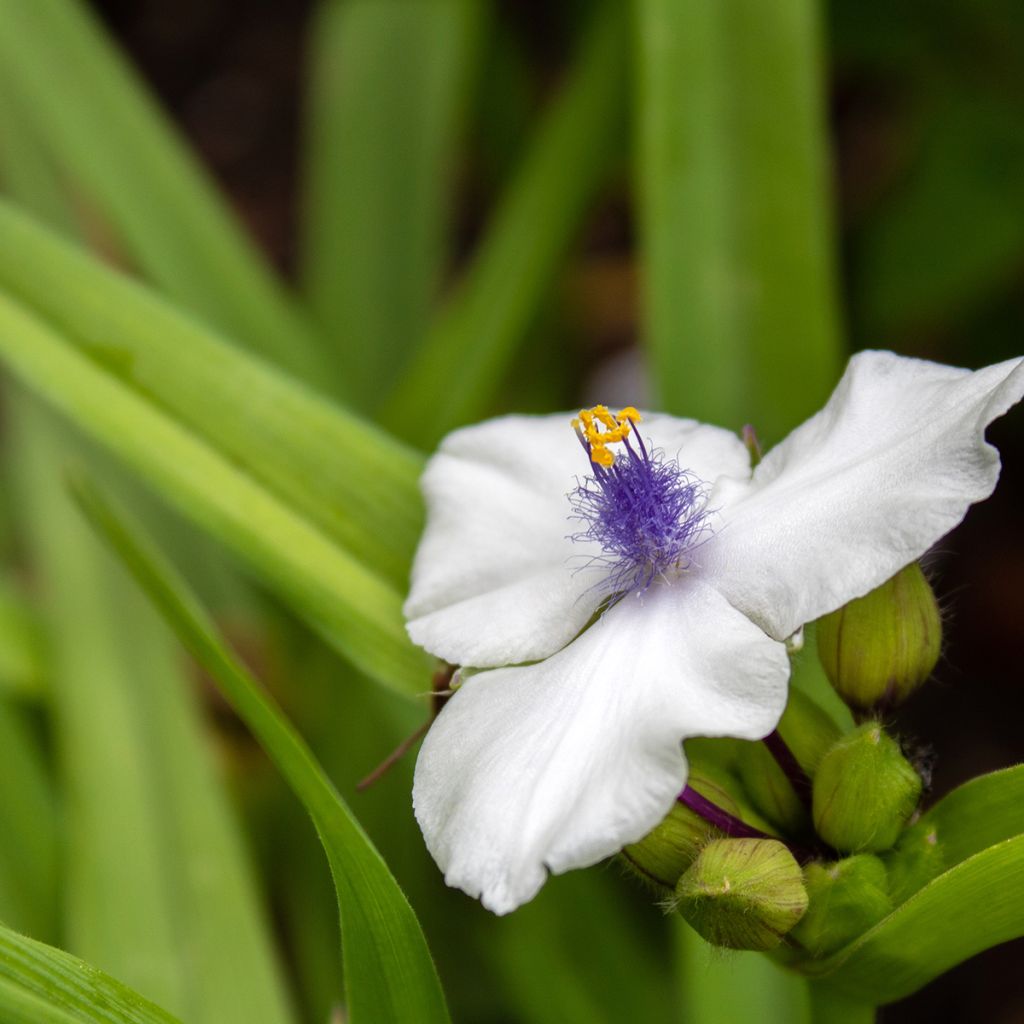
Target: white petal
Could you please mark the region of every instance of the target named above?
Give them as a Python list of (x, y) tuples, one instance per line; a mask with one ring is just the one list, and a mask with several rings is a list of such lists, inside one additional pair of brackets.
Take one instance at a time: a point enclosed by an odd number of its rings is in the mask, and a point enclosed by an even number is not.
[[(487, 667), (536, 660), (556, 652), (578, 634), (603, 598), (600, 571), (583, 567), (596, 550), (567, 539), (581, 527), (571, 520), (567, 496), (590, 466), (570, 426), (571, 413), (541, 417), (507, 416), (449, 434), (428, 464), (422, 483), (428, 511), (427, 525), (413, 566), (411, 591), (404, 610), (413, 641), (451, 663)], [(666, 416), (651, 416), (642, 423), (643, 436), (707, 481), (722, 474), (749, 475), (749, 459), (740, 439), (724, 430)]]
[(496, 913), (505, 913), (534, 897), (548, 873), (590, 865), (638, 839), (660, 821), (685, 783), (686, 767), (680, 744), (685, 737), (715, 734), (757, 739), (773, 729), (784, 707), (789, 666), (784, 646), (770, 639), (711, 588), (691, 577), (623, 600), (565, 649), (539, 664), (493, 670), (470, 677), (453, 696), (429, 732), (418, 759), (414, 785), (414, 808), (429, 848), (450, 885), (463, 889)]
[(974, 372), (880, 352), (864, 352), (854, 357), (828, 404), (769, 453), (755, 471), (750, 484), (725, 487), (718, 496), (722, 508), (714, 539), (702, 549), (701, 565), (715, 577), (714, 585), (736, 606), (778, 639), (874, 588), (921, 555), (962, 520), (970, 505), (991, 495), (1001, 468), (997, 451), (983, 439), (986, 426), (1023, 397), (1024, 360), (1013, 360)]

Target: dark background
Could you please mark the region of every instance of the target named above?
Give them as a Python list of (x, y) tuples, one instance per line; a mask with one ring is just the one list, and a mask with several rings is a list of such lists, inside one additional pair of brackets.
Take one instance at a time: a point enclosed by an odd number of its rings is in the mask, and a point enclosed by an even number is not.
[[(876, 346), (973, 368), (1020, 354), (1024, 311), (1024, 7), (1018, 0), (902, 0), (835, 0), (828, 5), (826, 61), (843, 291), (849, 350)], [(296, 169), (300, 150), (303, 45), (311, 3), (228, 0), (96, 0), (98, 10), (220, 183), (254, 236), (286, 275), (292, 269), (296, 234)], [(1024, 616), (1024, 556), (1019, 511), (1024, 485), (1024, 419), (1019, 409), (989, 431), (1006, 465), (996, 497), (977, 507), (931, 559), (930, 570), (946, 615), (944, 657), (933, 681), (894, 717), (895, 730), (906, 739), (929, 746), (935, 754), (934, 793), (938, 796), (974, 774), (1024, 760), (1021, 627)], [(470, 131), (457, 173), (458, 230), (468, 246), (536, 108), (559, 77), (583, 5), (520, 1), (502, 3), (496, 24), (507, 58), (492, 77), (485, 66), (478, 105), (505, 103), (504, 131)], [(558, 290), (558, 328), (571, 334), (574, 364), (563, 369), (561, 405), (576, 404), (584, 360), (626, 349), (636, 341), (637, 321), (628, 187), (626, 177), (596, 211)], [(1024, 1022), (1024, 940), (977, 957), (910, 999), (881, 1012), (883, 1022)]]

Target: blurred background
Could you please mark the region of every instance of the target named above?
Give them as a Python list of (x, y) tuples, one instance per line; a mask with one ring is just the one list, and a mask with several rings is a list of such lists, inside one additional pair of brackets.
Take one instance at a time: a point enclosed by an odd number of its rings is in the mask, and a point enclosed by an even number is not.
[[(843, 341), (848, 352), (874, 347), (973, 368), (1021, 354), (1024, 320), (1024, 6), (1017, 0), (833, 0), (823, 6), (822, 76)], [(609, 1020), (659, 1020), (671, 994), (664, 971), (674, 941), (659, 911), (613, 867), (556, 879), (533, 905), (499, 923), (459, 894), (448, 893), (421, 846), (408, 806), (411, 759), (365, 794), (353, 787), (421, 717), (362, 680), (351, 680), (352, 701), (338, 703), (334, 687), (341, 663), (262, 596), (258, 608), (222, 601), (222, 622), (316, 747), (408, 893), (422, 920), (458, 1021), (589, 1020), (596, 1000)], [(303, 277), (303, 239), (312, 231), (303, 207), (303, 153), (308, 145), (310, 26), (315, 6), (302, 0), (93, 0), (92, 6), (218, 183), (255, 241), (288, 280)], [(895, 731), (932, 752), (935, 796), (978, 773), (1024, 760), (1021, 624), (1024, 620), (1024, 422), (1019, 409), (989, 430), (1005, 464), (999, 489), (932, 555), (929, 568), (946, 615), (945, 653), (935, 680), (895, 716)], [(594, 400), (641, 404), (652, 394), (641, 349), (643, 298), (638, 254), (639, 216), (629, 163), (639, 130), (621, 104), (607, 115), (613, 123), (596, 179), (581, 183), (587, 203), (568, 254), (552, 262), (549, 288), (523, 323), (524, 342), (486, 411), (567, 409)], [(522, 158), (540, 116), (562, 89), (594, 7), (586, 2), (508, 0), (482, 6), (461, 116), (445, 159), (446, 207), (438, 211), (447, 258), (439, 295), (458, 278)], [(255, 746), (209, 687), (205, 707), (216, 723), (217, 747), (275, 900), (274, 913), (304, 1004), (321, 1020), (336, 997), (333, 900), (326, 868), (319, 869), (314, 837)], [(966, 963), (910, 999), (881, 1011), (883, 1022), (1024, 1022), (1024, 942), (1018, 940)], [(394, 115), (395, 95), (363, 96), (368, 139)], [(626, 965), (598, 937), (613, 919), (636, 953)], [(98, 215), (92, 225), (94, 245), (120, 261)], [(374, 182), (355, 201), (372, 211)]]

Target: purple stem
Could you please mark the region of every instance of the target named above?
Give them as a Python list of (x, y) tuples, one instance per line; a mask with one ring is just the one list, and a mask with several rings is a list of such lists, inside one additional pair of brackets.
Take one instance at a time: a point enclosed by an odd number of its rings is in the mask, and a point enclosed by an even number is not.
[(677, 798), (679, 802), (703, 818), (727, 836), (734, 838), (773, 838), (766, 833), (750, 825), (726, 811), (687, 785)]
[(765, 745), (787, 778), (798, 797), (807, 809), (811, 811), (812, 799), (812, 784), (811, 780), (776, 729), (762, 740)]

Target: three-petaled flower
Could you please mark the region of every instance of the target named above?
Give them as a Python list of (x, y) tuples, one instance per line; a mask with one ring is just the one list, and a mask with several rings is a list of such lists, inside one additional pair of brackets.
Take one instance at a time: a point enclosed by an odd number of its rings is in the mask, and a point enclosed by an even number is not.
[(417, 761), (414, 808), (429, 849), (450, 883), (504, 914), (535, 896), (547, 874), (590, 865), (644, 836), (668, 811), (687, 779), (682, 740), (702, 735), (759, 740), (774, 729), (786, 704), (789, 662), (784, 641), (802, 626), (878, 586), (933, 545), (996, 487), (999, 453), (983, 439), (986, 426), (1024, 396), (1024, 359), (972, 372), (877, 351), (856, 355), (827, 405), (774, 448), (753, 470), (745, 443), (726, 429), (658, 414), (589, 412), (569, 431), (566, 416), (504, 417), (457, 431), (445, 439), (422, 478), (429, 513), (405, 610), (412, 640), (451, 664), (472, 667), (429, 731)]

